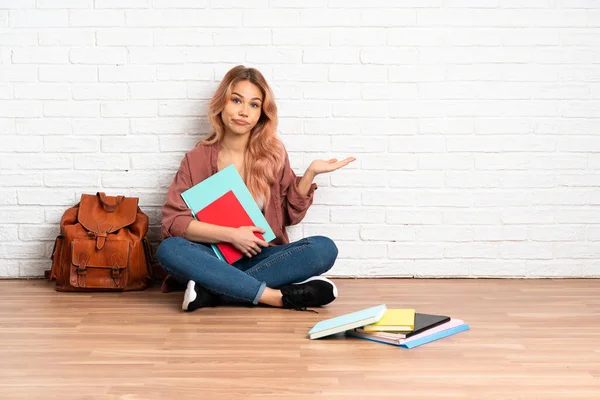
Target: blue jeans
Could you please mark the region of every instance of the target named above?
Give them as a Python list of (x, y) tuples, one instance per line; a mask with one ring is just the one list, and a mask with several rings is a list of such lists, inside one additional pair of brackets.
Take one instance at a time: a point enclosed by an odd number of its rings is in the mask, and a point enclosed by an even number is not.
[(261, 252), (250, 258), (244, 257), (231, 265), (219, 259), (208, 244), (193, 242), (181, 237), (169, 237), (161, 242), (156, 255), (163, 268), (177, 280), (183, 283), (192, 280), (212, 292), (229, 298), (257, 304), (266, 287), (275, 288), (288, 284), (300, 282), (312, 276), (323, 274), (332, 267), (337, 257), (338, 249), (332, 240), (323, 236), (312, 236), (287, 244), (261, 248)]

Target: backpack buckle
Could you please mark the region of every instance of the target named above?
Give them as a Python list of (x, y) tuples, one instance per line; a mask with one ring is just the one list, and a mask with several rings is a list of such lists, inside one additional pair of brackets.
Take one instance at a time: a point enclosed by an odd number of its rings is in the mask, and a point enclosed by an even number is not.
[(78, 260), (77, 260), (79, 265), (77, 265), (76, 271), (78, 275), (86, 275), (87, 273), (86, 267), (88, 262), (89, 262), (90, 256), (88, 252), (86, 251), (81, 251), (78, 256)]

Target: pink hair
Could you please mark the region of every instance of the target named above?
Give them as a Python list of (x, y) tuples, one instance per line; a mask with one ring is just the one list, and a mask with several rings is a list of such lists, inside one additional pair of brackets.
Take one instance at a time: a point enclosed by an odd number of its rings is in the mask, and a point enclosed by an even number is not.
[(278, 122), (277, 109), (272, 91), (262, 74), (256, 68), (247, 68), (242, 65), (238, 65), (227, 72), (217, 89), (210, 102), (208, 112), (208, 118), (213, 130), (200, 143), (210, 145), (223, 140), (225, 129), (220, 114), (229, 100), (235, 83), (242, 81), (248, 81), (254, 84), (261, 90), (263, 97), (261, 115), (255, 127), (252, 129), (245, 153), (246, 174), (243, 178), (255, 200), (263, 196), (265, 208), (270, 200), (270, 187), (277, 179), (276, 175), (283, 163), (285, 154), (284, 147), (277, 135), (277, 126)]

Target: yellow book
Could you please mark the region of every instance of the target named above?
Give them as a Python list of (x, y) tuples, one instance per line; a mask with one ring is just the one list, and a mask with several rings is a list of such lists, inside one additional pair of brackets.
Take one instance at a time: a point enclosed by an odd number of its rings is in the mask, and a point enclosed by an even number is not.
[(414, 330), (415, 309), (388, 309), (383, 316), (378, 322), (364, 326), (362, 329), (367, 332), (392, 331), (402, 331), (409, 332)]

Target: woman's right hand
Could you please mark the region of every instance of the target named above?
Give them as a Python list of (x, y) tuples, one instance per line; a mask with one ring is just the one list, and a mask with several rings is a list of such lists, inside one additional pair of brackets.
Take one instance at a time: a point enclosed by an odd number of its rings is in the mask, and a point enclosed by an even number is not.
[(231, 244), (239, 251), (249, 258), (256, 255), (261, 252), (261, 247), (268, 247), (269, 245), (267, 242), (255, 236), (254, 232), (259, 232), (263, 234), (267, 232), (263, 229), (255, 226), (244, 226), (237, 228), (233, 228), (231, 239)]

